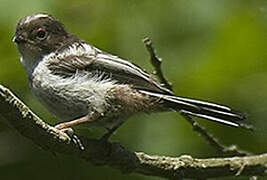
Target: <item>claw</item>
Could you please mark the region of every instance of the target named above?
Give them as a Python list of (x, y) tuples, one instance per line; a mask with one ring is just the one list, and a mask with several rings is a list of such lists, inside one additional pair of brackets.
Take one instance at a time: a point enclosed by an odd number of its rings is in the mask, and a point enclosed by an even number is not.
[(59, 127), (55, 126), (55, 128), (65, 133), (69, 136), (71, 140), (74, 144), (78, 145), (79, 149), (83, 151), (84, 149), (85, 151), (85, 148), (82, 143), (80, 139), (79, 139), (77, 135), (74, 134), (74, 130), (72, 128), (68, 128), (60, 129)]

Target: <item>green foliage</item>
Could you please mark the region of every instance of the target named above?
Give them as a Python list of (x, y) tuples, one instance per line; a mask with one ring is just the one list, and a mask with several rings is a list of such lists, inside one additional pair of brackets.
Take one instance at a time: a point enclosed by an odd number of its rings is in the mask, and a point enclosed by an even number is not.
[[(152, 71), (148, 55), (141, 40), (147, 36), (151, 38), (158, 53), (163, 59), (163, 69), (166, 75), (173, 84), (177, 95), (193, 97), (229, 105), (247, 113), (251, 123), (256, 126), (256, 132), (248, 132), (242, 129), (235, 129), (200, 120), (201, 125), (202, 123), (223, 142), (227, 144), (237, 144), (243, 149), (258, 153), (267, 152), (267, 125), (266, 121), (267, 111), (267, 55), (266, 51), (267, 43), (267, 2), (263, 1), (238, 0), (234, 1), (226, 0), (217, 1), (207, 0), (200, 1), (184, 0), (170, 0), (166, 1), (154, 0), (147, 1), (119, 0), (114, 1), (102, 0), (98, 1), (90, 0), (86, 1), (78, 0), (53, 1), (29, 0), (20, 1), (10, 0), (0, 0), (0, 82), (12, 89), (17, 95), (39, 115), (49, 123), (55, 124), (56, 120), (33, 98), (28, 89), (28, 84), (24, 70), (19, 61), (19, 55), (15, 45), (11, 41), (17, 21), (22, 17), (39, 12), (44, 12), (54, 15), (63, 22), (68, 30), (90, 43), (100, 48), (124, 58), (128, 59), (150, 71)], [(23, 138), (11, 128), (1, 123), (0, 135), (0, 179), (122, 179), (155, 179), (153, 178), (134, 175), (123, 175), (116, 170), (105, 167), (94, 167), (83, 161), (72, 157), (55, 156), (40, 149)], [(191, 126), (176, 113), (161, 113), (163, 114), (139, 115), (130, 119), (117, 133), (111, 140), (120, 142), (133, 151), (143, 151), (147, 153), (177, 156), (181, 154), (190, 154), (196, 157), (203, 157), (220, 156), (204, 140), (191, 130)], [(88, 134), (93, 135), (95, 130), (91, 130)]]

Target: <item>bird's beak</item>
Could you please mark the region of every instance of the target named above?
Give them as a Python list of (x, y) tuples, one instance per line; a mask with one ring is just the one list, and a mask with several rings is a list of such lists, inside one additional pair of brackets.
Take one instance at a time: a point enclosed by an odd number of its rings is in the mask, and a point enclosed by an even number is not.
[(12, 40), (14, 42), (18, 44), (21, 43), (26, 42), (26, 41), (22, 35), (15, 35)]

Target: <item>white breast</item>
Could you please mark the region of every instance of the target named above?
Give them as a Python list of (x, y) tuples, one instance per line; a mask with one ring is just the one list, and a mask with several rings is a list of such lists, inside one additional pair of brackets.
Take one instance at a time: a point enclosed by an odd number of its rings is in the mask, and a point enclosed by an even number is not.
[(32, 74), (31, 90), (34, 95), (39, 99), (41, 103), (45, 106), (58, 118), (63, 121), (70, 120), (86, 115), (89, 112), (90, 108), (94, 108), (96, 110), (101, 113), (107, 105), (106, 104), (106, 94), (109, 89), (112, 88), (115, 82), (108, 79), (104, 80), (100, 80), (100, 76), (92, 76), (90, 72), (78, 70), (70, 77), (65, 77), (53, 74), (47, 67), (47, 62), (51, 60), (52, 55), (48, 55), (36, 66)]

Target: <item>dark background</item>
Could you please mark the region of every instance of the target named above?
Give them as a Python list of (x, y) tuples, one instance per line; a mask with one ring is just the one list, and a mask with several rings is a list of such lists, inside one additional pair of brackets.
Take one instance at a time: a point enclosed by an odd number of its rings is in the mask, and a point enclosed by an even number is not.
[[(25, 72), (19, 61), (19, 55), (15, 45), (11, 41), (17, 21), (21, 18), (39, 12), (44, 12), (54, 15), (62, 21), (70, 32), (98, 47), (121, 57), (128, 59), (151, 72), (152, 68), (149, 62), (148, 54), (142, 42), (143, 38), (147, 36), (151, 37), (159, 55), (164, 59), (163, 66), (164, 73), (173, 84), (175, 90), (178, 95), (202, 99), (225, 104), (247, 113), (250, 121), (257, 129), (253, 132), (220, 125), (200, 119), (199, 122), (204, 125), (224, 143), (228, 145), (236, 144), (242, 148), (256, 154), (267, 152), (267, 54), (266, 50), (267, 46), (267, 2), (258, 0), (223, 0), (219, 1), (209, 0), (196, 1), (188, 0), (155, 0), (145, 1), (129, 0), (103, 1), (63, 0), (59, 1), (49, 0), (25, 0), (21, 1), (11, 0), (0, 0), (0, 82), (12, 90), (41, 117), (51, 124), (55, 124), (56, 120), (32, 97), (29, 91)], [(28, 140), (24, 138), (12, 128), (5, 124), (5, 120), (0, 117), (0, 179), (81, 179), (159, 179), (134, 174), (124, 175), (117, 170), (107, 167), (97, 167), (77, 158), (58, 154), (54, 155), (41, 149)], [(141, 151), (151, 154), (174, 156), (188, 154), (199, 158), (216, 157), (220, 155), (192, 130), (191, 126), (177, 113), (159, 113), (148, 115), (138, 115), (131, 119), (119, 129), (117, 133), (112, 137), (112, 141), (117, 141), (132, 151)], [(94, 134), (94, 130), (89, 133)]]

